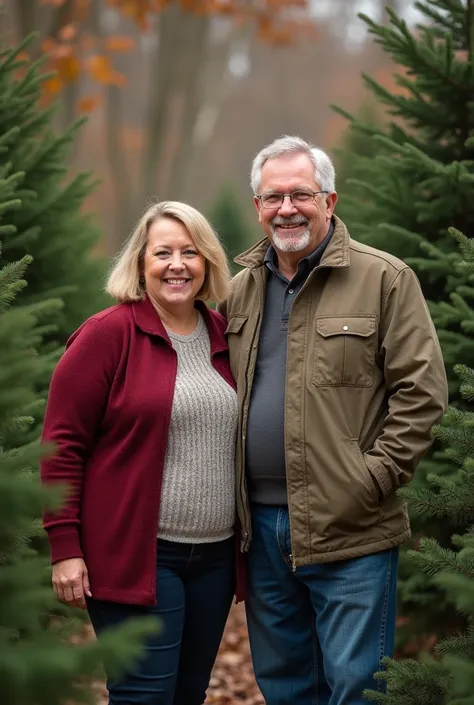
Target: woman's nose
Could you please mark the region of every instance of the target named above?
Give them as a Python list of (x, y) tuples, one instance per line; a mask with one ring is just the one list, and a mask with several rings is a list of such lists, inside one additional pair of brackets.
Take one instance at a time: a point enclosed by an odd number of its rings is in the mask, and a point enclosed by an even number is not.
[(181, 255), (174, 255), (171, 260), (170, 265), (169, 265), (171, 269), (176, 270), (180, 270), (183, 268), (184, 264)]

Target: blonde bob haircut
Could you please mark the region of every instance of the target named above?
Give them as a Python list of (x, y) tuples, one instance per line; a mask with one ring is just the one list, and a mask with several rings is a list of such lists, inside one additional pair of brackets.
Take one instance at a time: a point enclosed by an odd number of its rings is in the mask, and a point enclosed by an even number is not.
[(187, 204), (175, 201), (165, 201), (154, 204), (147, 209), (114, 261), (106, 285), (106, 291), (120, 303), (125, 303), (143, 300), (146, 293), (145, 286), (141, 275), (150, 226), (164, 217), (179, 221), (187, 230), (200, 254), (206, 259), (206, 273), (203, 285), (197, 296), (198, 299), (219, 303), (227, 297), (231, 278), (226, 255), (217, 235), (206, 218), (198, 210)]

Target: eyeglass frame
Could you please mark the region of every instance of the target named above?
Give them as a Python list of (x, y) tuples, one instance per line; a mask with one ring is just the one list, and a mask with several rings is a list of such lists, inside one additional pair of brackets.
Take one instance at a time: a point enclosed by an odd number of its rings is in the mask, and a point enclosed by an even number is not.
[(277, 193), (277, 192), (266, 194), (269, 196), (273, 195), (281, 197), (281, 203), (277, 205), (269, 206), (265, 206), (263, 202), (264, 194), (256, 194), (255, 196), (260, 202), (262, 208), (269, 209), (274, 209), (279, 208), (283, 205), (284, 201), (287, 196), (290, 198), (292, 205), (296, 205), (293, 202), (293, 194), (298, 192), (302, 192), (306, 193), (312, 197), (312, 202), (314, 203), (315, 196), (322, 194), (327, 194), (331, 192), (327, 190), (311, 191), (307, 191), (304, 189), (295, 189), (294, 191), (287, 193)]

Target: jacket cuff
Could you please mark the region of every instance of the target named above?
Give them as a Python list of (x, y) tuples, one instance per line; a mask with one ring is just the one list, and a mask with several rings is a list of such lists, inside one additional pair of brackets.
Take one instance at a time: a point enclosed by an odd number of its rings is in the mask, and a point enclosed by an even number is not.
[(63, 560), (74, 558), (83, 558), (83, 553), (81, 548), (78, 529), (71, 526), (67, 527), (59, 526), (47, 530), (50, 548), (51, 563), (53, 564)]

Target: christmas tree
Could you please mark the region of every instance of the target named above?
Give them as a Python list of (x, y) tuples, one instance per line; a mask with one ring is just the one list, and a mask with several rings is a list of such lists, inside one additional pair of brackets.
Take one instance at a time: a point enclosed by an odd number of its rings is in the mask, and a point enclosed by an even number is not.
[[(99, 232), (90, 217), (84, 213), (84, 202), (94, 186), (91, 175), (84, 173), (68, 176), (73, 170), (67, 160), (81, 122), (76, 123), (64, 134), (56, 135), (51, 127), (55, 106), (41, 107), (41, 87), (45, 77), (39, 66), (25, 58), (29, 40), (14, 48), (4, 48), (0, 37), (0, 146), (1, 164), (19, 176), (16, 185), (16, 197), (22, 203), (10, 211), (9, 224), (0, 235), (3, 245), (0, 266), (9, 261), (17, 261), (27, 253), (34, 258), (34, 265), (30, 268), (28, 288), (19, 293), (19, 302), (26, 304), (41, 301), (52, 296), (61, 298), (65, 305), (55, 318), (56, 329), (45, 334), (44, 343), (50, 350), (63, 345), (71, 333), (90, 315), (111, 303), (102, 291), (104, 282), (105, 262), (92, 254), (99, 241)], [(43, 379), (44, 388), (49, 384), (49, 374), (57, 353)]]
[[(377, 145), (373, 138), (380, 128), (380, 118), (377, 112), (377, 104), (372, 100), (364, 102), (354, 124), (350, 121), (342, 138), (341, 146), (333, 149), (337, 179), (337, 189), (339, 197), (337, 205), (337, 215), (345, 222), (350, 232), (354, 213), (358, 213), (364, 206), (364, 194), (352, 194), (352, 179), (357, 178), (361, 167), (361, 163), (368, 163), (377, 153)], [(353, 202), (357, 197), (357, 203)]]
[[(456, 532), (452, 537), (452, 544), (457, 550), (443, 548), (435, 539), (426, 537), (421, 540), (419, 550), (409, 555), (440, 588), (468, 622), (465, 631), (451, 635), (441, 640), (436, 648), (436, 658), (427, 658), (419, 662), (410, 660), (388, 662), (388, 670), (378, 676), (389, 683), (387, 694), (379, 694), (373, 691), (366, 693), (370, 700), (389, 705), (474, 705), (474, 484), (474, 413), (471, 408), (474, 397), (474, 369), (463, 365), (456, 365), (455, 370), (461, 381), (460, 394), (470, 405), (465, 411), (451, 406), (445, 416), (444, 423), (433, 430), (445, 448), (444, 452), (448, 461), (457, 468), (450, 477), (435, 475), (428, 476), (428, 486), (424, 488), (407, 488), (403, 491), (413, 510), (444, 524)], [(457, 322), (471, 335), (474, 331), (474, 311), (468, 299), (474, 300), (474, 241), (455, 231), (456, 239), (460, 242), (465, 261), (465, 272), (456, 267), (457, 275), (465, 274), (469, 285), (461, 284), (444, 306), (446, 316)]]
[(235, 257), (246, 249), (255, 241), (249, 229), (242, 206), (233, 188), (228, 185), (224, 185), (218, 195), (216, 200), (211, 209), (210, 216), (210, 221), (218, 234), (220, 239), (224, 246), (228, 257), (232, 272), (235, 274), (239, 268), (233, 261)]
[[(93, 242), (92, 232), (78, 213), (85, 188), (80, 179), (65, 187), (60, 184), (65, 171), (60, 158), (67, 140), (53, 138), (47, 128), (49, 114), (38, 110), (39, 86), (38, 69), (32, 66), (21, 79), (16, 73), (25, 69), (18, 50), (0, 51), (0, 479), (0, 703), (7, 705), (58, 705), (67, 701), (92, 702), (86, 678), (101, 672), (102, 659), (112, 671), (126, 666), (138, 653), (140, 640), (157, 624), (149, 622), (131, 623), (122, 630), (112, 633), (98, 644), (90, 640), (83, 646), (73, 645), (84, 625), (71, 618), (71, 611), (60, 607), (51, 587), (51, 568), (42, 542), (36, 540), (42, 533), (40, 518), (44, 503), (55, 507), (60, 500), (56, 492), (44, 490), (40, 484), (37, 470), (41, 453), (47, 450), (40, 447), (38, 421), (42, 415), (51, 369), (74, 318), (80, 319), (81, 297), (84, 292), (84, 310), (92, 306), (94, 285), (86, 279), (97, 274), (97, 293), (99, 289), (98, 264), (87, 261), (87, 249)], [(33, 286), (26, 287), (23, 275), (32, 258), (29, 249), (39, 257), (28, 270)], [(59, 294), (72, 309), (66, 312)]]
[[(157, 626), (152, 622), (136, 621), (109, 635), (99, 644), (91, 641), (82, 646), (76, 646), (71, 639), (71, 621), (60, 617), (50, 583), (50, 567), (46, 559), (34, 550), (30, 539), (38, 533), (42, 502), (58, 502), (59, 498), (41, 488), (36, 471), (41, 450), (38, 438), (13, 448), (10, 443), (12, 431), (16, 438), (26, 435), (33, 422), (38, 400), (35, 390), (37, 379), (49, 365), (47, 357), (34, 351), (40, 346), (43, 332), (48, 329), (47, 319), (60, 310), (60, 301), (47, 300), (28, 306), (12, 306), (13, 299), (25, 289), (23, 274), (31, 258), (26, 256), (19, 261), (0, 268), (0, 702), (6, 705), (59, 705), (69, 698), (75, 702), (94, 702), (83, 678), (100, 674), (100, 663), (103, 658), (109, 667), (116, 670), (136, 657), (142, 636)], [(5, 183), (0, 182), (0, 214), (15, 206), (15, 201), (5, 197)]]
[[(376, 128), (369, 126), (340, 110), (350, 121), (353, 130), (362, 134), (370, 133), (377, 148), (375, 157), (353, 159), (353, 177), (345, 187), (346, 215), (353, 237), (402, 258), (413, 267), (419, 278), (425, 295), (429, 301), (442, 346), (448, 371), (452, 403), (462, 409), (465, 405), (459, 391), (459, 378), (452, 372), (455, 363), (470, 365), (474, 357), (474, 338), (467, 336), (455, 320), (448, 321), (438, 303), (446, 299), (459, 282), (453, 276), (458, 251), (448, 230), (451, 225), (468, 234), (474, 228), (474, 212), (471, 207), (474, 157), (474, 0), (423, 0), (415, 4), (425, 20), (412, 29), (390, 9), (390, 25), (378, 24), (361, 14), (374, 38), (395, 61), (397, 90), (388, 90), (368, 76), (364, 76), (365, 83), (387, 115), (387, 120)], [(447, 629), (458, 620), (451, 606), (432, 580), (402, 557), (400, 572), (401, 616), (408, 617), (408, 629), (420, 634)], [(413, 482), (415, 487), (425, 487), (428, 473), (450, 478), (454, 466), (436, 444), (419, 468)], [(435, 536), (443, 547), (450, 548), (450, 534), (443, 523), (426, 515), (419, 517), (412, 512), (414, 542), (423, 534)]]

